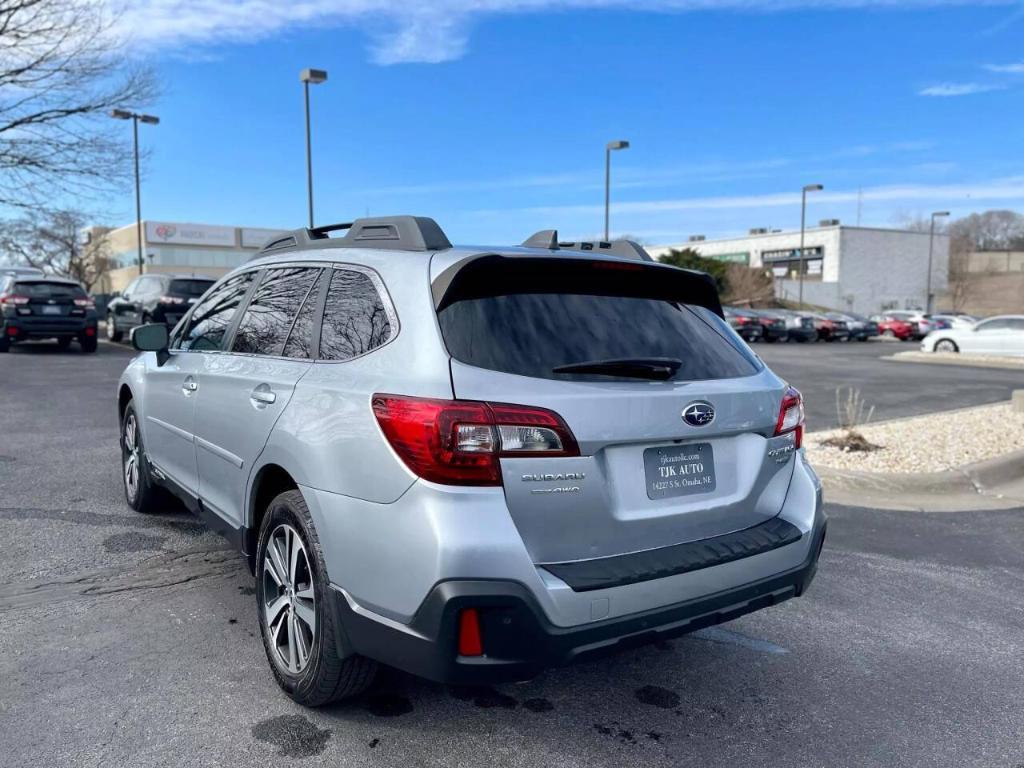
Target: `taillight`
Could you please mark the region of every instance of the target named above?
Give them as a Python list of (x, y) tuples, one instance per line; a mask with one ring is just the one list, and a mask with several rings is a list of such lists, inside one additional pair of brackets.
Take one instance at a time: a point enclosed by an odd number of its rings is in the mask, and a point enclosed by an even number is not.
[(575, 438), (561, 417), (546, 409), (515, 405), (469, 401), (427, 399), (381, 394), (371, 398), (374, 413), (388, 442), (411, 471), (429, 481), (452, 485), (501, 486), (500, 458), (536, 456), (554, 457), (579, 456), (579, 450)]
[(173, 296), (165, 295), (158, 298), (159, 303), (167, 305), (179, 305), (185, 303), (185, 298)]
[(80, 307), (90, 309), (95, 309), (95, 301), (91, 298), (87, 297), (85, 298), (76, 298), (73, 300), (76, 307)]
[(0, 294), (0, 305), (20, 306), (28, 304), (30, 300), (29, 297), (13, 294)]
[(801, 392), (789, 386), (783, 396), (775, 432), (776, 436), (793, 433), (795, 440), (795, 448), (801, 448), (804, 423), (804, 410)]

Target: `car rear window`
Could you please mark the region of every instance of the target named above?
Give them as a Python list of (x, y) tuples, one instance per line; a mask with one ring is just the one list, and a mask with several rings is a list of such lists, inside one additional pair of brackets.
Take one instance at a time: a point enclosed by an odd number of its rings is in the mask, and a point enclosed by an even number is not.
[(620, 268), (617, 262), (487, 257), (470, 265), (456, 275), (437, 306), (440, 328), (449, 352), (457, 360), (480, 368), (545, 379), (603, 381), (627, 378), (593, 373), (555, 373), (554, 368), (584, 362), (643, 358), (674, 358), (683, 362), (671, 380), (703, 380), (749, 376), (763, 367), (720, 317), (717, 295), (704, 278), (689, 272), (637, 265)]
[(79, 298), (85, 296), (84, 290), (79, 286), (70, 284), (39, 281), (25, 282), (20, 280), (15, 286), (15, 292), (21, 295), (26, 296), (31, 300), (68, 299)]
[(212, 286), (214, 281), (210, 280), (180, 279), (175, 279), (170, 282), (168, 290), (170, 294), (175, 295), (189, 297), (199, 297), (204, 293)]

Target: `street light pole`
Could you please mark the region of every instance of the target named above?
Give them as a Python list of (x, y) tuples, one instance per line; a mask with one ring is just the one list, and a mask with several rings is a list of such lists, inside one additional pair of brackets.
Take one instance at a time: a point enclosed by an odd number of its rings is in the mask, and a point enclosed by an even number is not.
[(304, 87), (305, 115), (306, 147), (307, 181), (308, 209), (309, 228), (314, 228), (314, 214), (311, 145), (311, 125), (309, 88), (310, 84), (319, 84), (327, 81), (327, 72), (323, 70), (311, 69), (306, 68), (300, 74), (300, 79), (303, 83)]
[(949, 217), (951, 212), (945, 211), (933, 212), (931, 215), (929, 239), (928, 269), (927, 276), (926, 301), (926, 313), (931, 313), (933, 309), (932, 282), (933, 260), (933, 252), (935, 228), (935, 222), (938, 217)]
[(801, 223), (799, 261), (799, 305), (802, 310), (803, 306), (803, 294), (805, 263), (805, 241), (806, 219), (806, 201), (808, 192), (823, 190), (823, 186), (819, 184), (805, 185), (802, 190)]
[(137, 244), (137, 264), (140, 275), (144, 273), (143, 238), (141, 212), (141, 193), (138, 125), (140, 121), (144, 123), (154, 125), (159, 124), (159, 117), (132, 112), (125, 110), (115, 109), (110, 112), (110, 116), (116, 119), (133, 120), (133, 144), (135, 188), (136, 214)]
[(610, 202), (610, 157), (612, 151), (626, 149), (630, 146), (629, 141), (624, 140), (610, 141), (606, 146), (605, 202), (604, 221), (604, 240), (608, 242), (609, 238)]

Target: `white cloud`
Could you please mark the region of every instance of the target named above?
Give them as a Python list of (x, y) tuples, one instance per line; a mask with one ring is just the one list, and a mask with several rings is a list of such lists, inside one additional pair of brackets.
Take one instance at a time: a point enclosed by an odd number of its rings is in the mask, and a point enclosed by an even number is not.
[(955, 97), (971, 95), (995, 91), (1004, 90), (1006, 86), (996, 84), (972, 83), (942, 83), (927, 87), (918, 92), (919, 96), (936, 97)]
[(989, 71), (997, 73), (1024, 74), (1024, 61), (1015, 63), (1002, 65), (986, 65), (985, 68)]
[[(932, 201), (975, 201), (1024, 200), (1024, 177), (1010, 177), (974, 183), (935, 185), (893, 185), (851, 190), (818, 192), (813, 196), (815, 204), (862, 202), (899, 202), (906, 203)], [(705, 197), (625, 202), (616, 203), (615, 210), (617, 214), (650, 214), (679, 213), (691, 211), (740, 210), (792, 207), (800, 205), (801, 195), (798, 191), (756, 195)], [(591, 215), (603, 212), (603, 205), (568, 205), (564, 206), (542, 206), (519, 209), (524, 212), (551, 217), (583, 215)], [(483, 216), (507, 211), (478, 211)]]
[(151, 51), (154, 47), (172, 51), (185, 46), (207, 46), (235, 42), (255, 42), (285, 32), (315, 27), (355, 25), (369, 33), (371, 56), (376, 63), (387, 64), (413, 62), (434, 63), (458, 59), (466, 52), (471, 25), (476, 18), (503, 14), (574, 10), (634, 10), (640, 12), (686, 12), (728, 10), (760, 13), (806, 9), (913, 9), (947, 6), (1012, 5), (1018, 0), (107, 0), (120, 14), (119, 30), (139, 46)]

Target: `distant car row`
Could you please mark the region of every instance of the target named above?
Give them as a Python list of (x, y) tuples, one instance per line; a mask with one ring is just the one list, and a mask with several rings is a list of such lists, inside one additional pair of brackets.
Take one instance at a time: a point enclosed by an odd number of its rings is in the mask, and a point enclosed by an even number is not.
[(978, 318), (960, 313), (931, 314), (913, 310), (893, 310), (868, 317), (850, 312), (817, 312), (782, 309), (754, 309), (725, 307), (726, 319), (746, 342), (807, 341), (843, 341), (852, 340), (865, 341), (873, 337), (886, 337), (906, 341), (921, 340), (933, 332), (951, 330), (956, 331), (972, 329), (979, 322)]
[(864, 341), (881, 333), (877, 323), (870, 319), (850, 313), (831, 312), (822, 314), (802, 311), (781, 309), (766, 309), (758, 310), (730, 307), (724, 307), (726, 319), (736, 332), (747, 342), (764, 341), (768, 342), (793, 341), (801, 343), (819, 341), (842, 341), (853, 340)]

